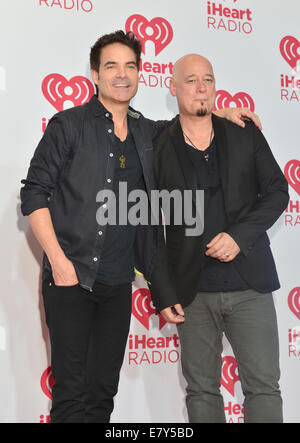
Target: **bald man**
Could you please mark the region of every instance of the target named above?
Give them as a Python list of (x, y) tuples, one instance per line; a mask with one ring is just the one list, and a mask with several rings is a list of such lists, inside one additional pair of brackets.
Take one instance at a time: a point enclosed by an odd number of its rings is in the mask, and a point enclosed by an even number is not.
[(151, 280), (152, 299), (157, 309), (167, 321), (177, 325), (182, 347), (182, 366), (187, 385), (187, 407), (190, 422), (225, 423), (224, 403), (220, 390), (222, 362), (222, 340), (224, 332), (230, 342), (238, 364), (239, 376), (245, 398), (245, 421), (249, 423), (268, 422), (281, 423), (283, 419), (281, 394), (279, 387), (280, 370), (277, 322), (272, 293), (280, 287), (275, 265), (266, 231), (275, 223), (287, 206), (289, 199), (287, 182), (263, 135), (251, 122), (246, 122), (244, 130), (213, 114), (216, 92), (216, 84), (212, 65), (207, 59), (196, 54), (191, 54), (182, 58), (176, 63), (170, 91), (177, 98), (180, 116), (176, 121), (159, 136), (154, 147), (154, 172), (158, 189), (203, 191), (204, 195), (204, 233), (200, 236), (189, 236), (185, 224), (177, 225), (173, 222), (178, 208), (174, 207), (165, 236), (161, 226), (159, 238), (157, 264)]

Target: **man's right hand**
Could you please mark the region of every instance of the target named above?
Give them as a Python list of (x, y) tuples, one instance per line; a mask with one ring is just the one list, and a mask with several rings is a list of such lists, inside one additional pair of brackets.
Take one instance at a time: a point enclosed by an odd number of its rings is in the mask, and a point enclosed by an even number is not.
[(55, 261), (55, 263), (51, 263), (53, 279), (56, 286), (74, 286), (79, 283), (75, 269), (73, 264), (65, 255), (58, 260)]
[(50, 212), (48, 208), (41, 208), (32, 212), (29, 216), (30, 223), (34, 233), (40, 244), (47, 256), (51, 265), (53, 278), (55, 285), (60, 286), (73, 286), (79, 283), (73, 263), (67, 258), (58, 241), (54, 229)]
[(176, 305), (163, 309), (160, 313), (163, 317), (168, 323), (177, 324), (183, 323), (185, 321), (184, 314), (181, 304), (176, 304)]

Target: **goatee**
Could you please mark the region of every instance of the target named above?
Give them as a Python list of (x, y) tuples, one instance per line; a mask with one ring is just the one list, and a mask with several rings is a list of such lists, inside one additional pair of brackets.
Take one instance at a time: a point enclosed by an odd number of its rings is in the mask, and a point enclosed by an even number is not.
[(196, 114), (198, 117), (202, 117), (207, 115), (207, 109), (203, 108), (202, 109), (198, 109), (196, 113)]

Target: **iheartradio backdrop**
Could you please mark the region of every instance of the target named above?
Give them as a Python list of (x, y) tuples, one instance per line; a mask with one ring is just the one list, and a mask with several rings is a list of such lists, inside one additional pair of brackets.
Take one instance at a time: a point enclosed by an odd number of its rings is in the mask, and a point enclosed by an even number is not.
[[(58, 111), (86, 102), (94, 91), (89, 71), (89, 49), (100, 35), (119, 29), (133, 30), (139, 35), (143, 45), (139, 93), (133, 101), (134, 107), (153, 119), (172, 118), (177, 112), (176, 101), (169, 93), (169, 84), (174, 62), (185, 53), (196, 52), (207, 56), (213, 63), (217, 80), (217, 109), (227, 106), (248, 106), (261, 116), (264, 132), (290, 184), (290, 202), (286, 211), (269, 233), (282, 285), (275, 297), (280, 336), (282, 378), (281, 385), (284, 401), (285, 422), (300, 422), (300, 383), (300, 282), (299, 259), (300, 195), (299, 121), (300, 101), (300, 42), (299, 25), (300, 5), (298, 0), (276, 0), (264, 2), (257, 0), (188, 0), (184, 11), (171, 0), (145, 2), (116, 0), (113, 6), (99, 0), (15, 0), (0, 3), (0, 78), (1, 164), (1, 266), (2, 278), (0, 324), (0, 422), (48, 422), (53, 381), (50, 366), (50, 351), (40, 292), (40, 280), (42, 252), (29, 227), (27, 219), (21, 216), (19, 194), (20, 180), (25, 177), (32, 154), (51, 116)], [(112, 422), (187, 422), (184, 398), (184, 383), (180, 366), (180, 346), (176, 330), (154, 314), (147, 287), (142, 278), (138, 276), (133, 288), (132, 323)], [(222, 388), (228, 422), (243, 422), (243, 398), (235, 359), (228, 343), (224, 338)]]

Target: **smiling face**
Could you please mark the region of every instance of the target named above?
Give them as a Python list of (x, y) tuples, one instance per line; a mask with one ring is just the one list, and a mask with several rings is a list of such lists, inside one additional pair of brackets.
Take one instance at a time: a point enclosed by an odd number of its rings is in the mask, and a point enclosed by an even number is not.
[(169, 87), (172, 95), (177, 97), (179, 110), (181, 115), (185, 115), (202, 116), (211, 114), (213, 110), (216, 96), (215, 78), (212, 67), (209, 61), (203, 57), (195, 54), (191, 54), (180, 59), (175, 65), (174, 76)]
[(138, 70), (135, 53), (132, 49), (127, 46), (120, 43), (114, 43), (106, 46), (101, 50), (100, 63), (99, 72), (92, 70), (92, 75), (94, 82), (98, 87), (98, 98), (105, 106), (109, 106), (111, 104), (129, 104), (130, 100), (136, 95), (138, 87)]

